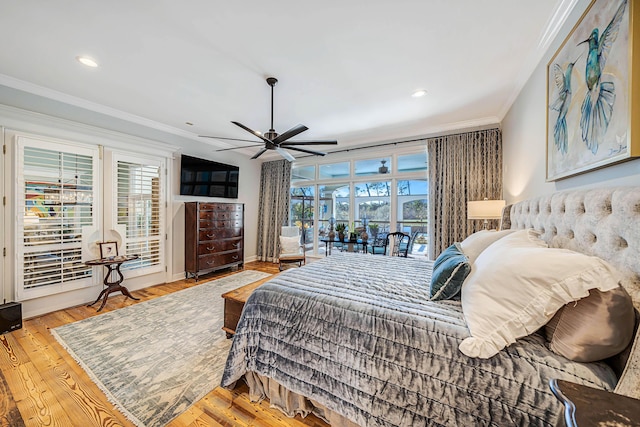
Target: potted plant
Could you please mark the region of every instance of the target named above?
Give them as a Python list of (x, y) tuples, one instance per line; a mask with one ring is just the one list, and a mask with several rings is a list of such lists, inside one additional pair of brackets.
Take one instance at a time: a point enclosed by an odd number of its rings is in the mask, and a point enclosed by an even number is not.
[(338, 223), (335, 228), (338, 233), (339, 240), (342, 241), (344, 240), (344, 234), (346, 227), (347, 226), (343, 223)]

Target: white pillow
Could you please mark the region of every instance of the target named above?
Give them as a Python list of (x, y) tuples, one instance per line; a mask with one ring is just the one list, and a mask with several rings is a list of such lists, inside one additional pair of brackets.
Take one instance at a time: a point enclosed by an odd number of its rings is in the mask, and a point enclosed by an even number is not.
[(289, 237), (284, 236), (280, 236), (280, 242), (281, 254), (291, 254), (295, 253), (296, 254), (300, 253), (300, 235)]
[(516, 231), (516, 230), (507, 229), (507, 230), (498, 231), (494, 230), (483, 230), (475, 233), (469, 236), (460, 243), (462, 250), (469, 260), (471, 265), (483, 251), (489, 246), (496, 241)]
[(462, 308), (471, 336), (462, 341), (459, 347), (460, 351), (469, 357), (489, 358), (521, 337), (531, 334), (547, 323), (559, 309), (569, 302), (578, 300), (589, 295), (590, 288), (605, 291), (616, 288), (621, 278), (616, 270), (604, 260), (564, 249), (546, 248), (533, 230), (520, 230), (495, 242), (478, 257), (462, 288)]

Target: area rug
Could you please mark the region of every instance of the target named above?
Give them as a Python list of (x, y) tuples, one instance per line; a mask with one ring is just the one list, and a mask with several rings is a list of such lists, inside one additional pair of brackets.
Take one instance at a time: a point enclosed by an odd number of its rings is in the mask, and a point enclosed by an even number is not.
[(141, 427), (164, 426), (219, 385), (227, 355), (231, 342), (222, 330), (224, 304), (221, 294), (241, 286), (266, 278), (269, 274), (257, 271), (248, 270), (157, 298), (53, 329), (52, 334), (104, 392), (109, 400), (133, 423)]

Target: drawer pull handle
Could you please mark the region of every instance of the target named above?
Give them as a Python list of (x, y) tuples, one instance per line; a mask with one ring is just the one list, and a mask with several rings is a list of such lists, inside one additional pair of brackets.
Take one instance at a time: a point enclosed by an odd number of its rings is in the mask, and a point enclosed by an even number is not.
[(207, 261), (208, 266), (209, 265), (212, 265), (216, 263), (213, 261)]
[(215, 249), (215, 247), (210, 247), (208, 245), (206, 249), (209, 251), (211, 251)]
[(233, 256), (233, 260), (236, 260), (240, 257), (237, 256)]
[(238, 243), (233, 244), (233, 246), (238, 247), (240, 247), (240, 242), (236, 242)]
[(212, 234), (213, 235), (207, 234), (205, 235), (209, 238), (212, 238), (216, 236)]

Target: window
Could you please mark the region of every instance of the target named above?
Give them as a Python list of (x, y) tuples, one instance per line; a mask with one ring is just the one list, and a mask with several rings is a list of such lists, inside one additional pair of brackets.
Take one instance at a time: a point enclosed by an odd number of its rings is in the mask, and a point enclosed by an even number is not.
[[(317, 170), (317, 181), (309, 179), (302, 183), (294, 183), (291, 188), (291, 200), (290, 223), (304, 227), (304, 237), (308, 251), (316, 239), (327, 237), (330, 227), (330, 219), (335, 218), (335, 224), (345, 224), (351, 231), (365, 227), (370, 241), (376, 237), (381, 238), (383, 233), (402, 231), (415, 238), (419, 244), (412, 247), (414, 255), (427, 255), (428, 204), (427, 155), (423, 145), (390, 150), (377, 157), (372, 153), (367, 154), (365, 158), (356, 158), (341, 162), (299, 166), (294, 166), (295, 170)], [(325, 248), (324, 244), (316, 244), (315, 249), (317, 254), (322, 254)]]
[(428, 180), (399, 180), (397, 186), (397, 197), (398, 203), (397, 224), (396, 229), (412, 236), (412, 246), (411, 250), (413, 254), (420, 253), (426, 255), (426, 251), (428, 224)]
[(366, 218), (370, 227), (373, 223), (378, 225), (378, 232), (389, 232), (391, 205), (391, 199), (390, 194), (391, 182), (387, 181), (373, 182), (359, 183), (355, 185), (355, 200), (357, 208), (354, 218), (356, 227), (362, 226), (362, 221)]
[(319, 237), (325, 237), (329, 231), (329, 221), (332, 217), (340, 222), (349, 222), (349, 186), (346, 184), (332, 184), (330, 185), (322, 185), (318, 187), (319, 213)]
[(364, 160), (359, 160), (355, 161), (355, 176), (363, 176), (382, 175), (386, 174), (391, 173), (391, 166), (390, 157), (384, 157), (380, 158)]
[(290, 219), (291, 225), (295, 225), (299, 227), (302, 237), (302, 242), (305, 246), (306, 250), (313, 250), (314, 220), (314, 192), (315, 186), (305, 187), (291, 188), (290, 215)]
[(410, 172), (427, 171), (427, 161), (426, 152), (422, 152), (420, 153), (411, 154), (407, 155), (399, 155), (397, 162), (398, 164), (397, 169), (399, 173)]
[(315, 180), (315, 165), (309, 166), (293, 167), (292, 170), (291, 182), (297, 182), (304, 181)]
[(97, 149), (81, 147), (75, 145), (18, 137), (18, 182), (17, 205), (18, 219), (17, 270), (17, 299), (29, 299), (92, 285), (92, 268), (83, 264), (83, 228), (91, 229), (97, 226), (95, 199), (98, 181), (96, 176), (98, 153)]
[(341, 163), (327, 164), (323, 165), (319, 165), (319, 179), (330, 179), (345, 178), (350, 176), (350, 162), (343, 162)]
[(163, 228), (164, 220), (161, 205), (161, 172), (163, 168), (161, 164), (145, 164), (154, 162), (137, 163), (117, 159), (117, 195), (116, 220), (118, 225), (125, 227), (126, 245), (126, 253), (140, 255), (137, 260), (123, 264), (122, 269), (131, 270), (146, 268), (156, 266), (155, 270), (163, 268), (163, 253), (162, 246), (164, 241)]

